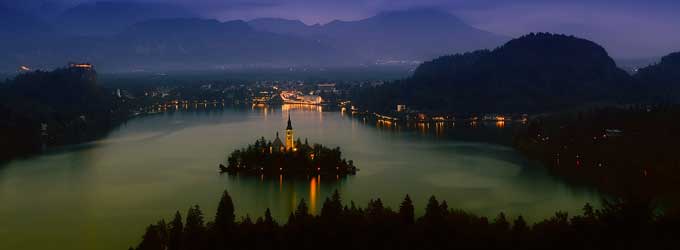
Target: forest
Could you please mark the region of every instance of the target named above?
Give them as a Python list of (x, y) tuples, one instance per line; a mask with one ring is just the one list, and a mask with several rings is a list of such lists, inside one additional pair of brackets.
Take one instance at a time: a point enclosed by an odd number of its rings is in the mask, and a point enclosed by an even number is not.
[(337, 191), (325, 201), (319, 215), (311, 214), (303, 198), (295, 211), (291, 213), (286, 223), (273, 220), (270, 209), (265, 209), (263, 216), (252, 218), (248, 215), (237, 220), (233, 201), (226, 190), (218, 203), (214, 220), (208, 221), (199, 206), (190, 207), (184, 219), (178, 210), (171, 221), (161, 220), (157, 223), (148, 226), (139, 244), (129, 250), (165, 250), (263, 249), (486, 249), (672, 249), (680, 243), (678, 236), (680, 219), (677, 214), (663, 212), (647, 201), (618, 199), (604, 201), (601, 209), (595, 209), (589, 204), (584, 205), (582, 214), (572, 215), (558, 211), (551, 217), (533, 224), (528, 223), (522, 216), (511, 218), (501, 212), (494, 218), (488, 218), (450, 207), (446, 201), (438, 201), (433, 195), (429, 200), (421, 217), (415, 217), (415, 205), (408, 194), (396, 210), (385, 206), (380, 199), (371, 200), (365, 207), (358, 207), (352, 202), (344, 203)]

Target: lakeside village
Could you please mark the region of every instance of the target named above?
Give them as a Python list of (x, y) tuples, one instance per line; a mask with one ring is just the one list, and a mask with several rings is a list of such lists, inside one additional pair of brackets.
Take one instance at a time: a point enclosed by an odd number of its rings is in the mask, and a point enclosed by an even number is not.
[(480, 122), (495, 122), (498, 127), (502, 127), (508, 122), (517, 122), (526, 123), (529, 118), (528, 114), (516, 113), (509, 114), (495, 113), (444, 113), (413, 109), (404, 104), (398, 104), (390, 111), (383, 112), (369, 111), (353, 105), (352, 101), (351, 92), (359, 88), (379, 86), (386, 83), (382, 81), (309, 82), (301, 81), (258, 81), (246, 83), (222, 82), (216, 82), (168, 86), (148, 85), (140, 89), (116, 89), (114, 95), (120, 98), (144, 104), (135, 111), (134, 115), (151, 114), (179, 110), (216, 108), (228, 105), (246, 105), (255, 108), (274, 107), (284, 105), (306, 107), (315, 107), (324, 111), (333, 110), (344, 112), (358, 118), (372, 119), (387, 126), (408, 123), (448, 123), (459, 122), (474, 127)]
[(353, 161), (342, 158), (342, 154), (339, 147), (331, 149), (319, 144), (310, 145), (306, 138), (303, 144), (300, 139), (294, 140), (294, 132), (289, 114), (287, 125), (285, 132), (285, 145), (281, 140), (277, 131), (274, 141), (268, 141), (263, 137), (247, 147), (233, 151), (227, 158), (227, 167), (220, 163), (219, 167), (220, 173), (237, 174), (266, 175), (278, 175), (301, 176), (320, 175), (342, 177), (349, 175), (355, 175), (358, 170), (354, 165)]

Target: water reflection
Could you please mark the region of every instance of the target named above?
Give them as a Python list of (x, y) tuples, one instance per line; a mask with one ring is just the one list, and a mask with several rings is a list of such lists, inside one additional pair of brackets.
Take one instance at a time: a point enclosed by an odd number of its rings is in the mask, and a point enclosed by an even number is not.
[(323, 106), (319, 105), (299, 104), (283, 104), (282, 106), (281, 104), (281, 109), (283, 112), (294, 111), (308, 111), (319, 112), (323, 112)]
[(319, 185), (320, 177), (320, 176), (316, 177), (312, 177), (310, 181), (309, 196), (310, 211), (312, 214), (316, 214), (317, 195), (318, 193), (317, 185)]
[(504, 128), (505, 126), (505, 121), (501, 120), (496, 122), (496, 127), (499, 128)]
[(253, 176), (247, 175), (231, 175), (225, 174), (220, 177), (228, 180), (227, 184), (227, 188), (237, 202), (236, 206), (240, 206), (241, 211), (247, 211), (252, 216), (260, 216), (266, 208), (270, 208), (273, 215), (278, 221), (285, 221), (290, 213), (294, 212), (301, 199), (304, 199), (307, 204), (311, 214), (318, 214), (324, 199), (337, 189), (342, 193), (345, 188), (345, 184), (352, 176), (345, 177), (325, 178), (322, 185), (321, 175), (304, 177), (289, 177), (281, 175), (271, 177), (262, 175)]

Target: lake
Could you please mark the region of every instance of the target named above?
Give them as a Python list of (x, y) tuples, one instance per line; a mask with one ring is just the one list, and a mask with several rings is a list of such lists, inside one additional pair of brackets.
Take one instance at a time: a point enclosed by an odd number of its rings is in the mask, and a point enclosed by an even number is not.
[[(184, 216), (190, 205), (199, 204), (208, 220), (212, 220), (222, 191), (227, 189), (233, 197), (238, 216), (260, 217), (268, 207), (279, 222), (284, 222), (300, 200), (305, 198), (313, 213), (319, 211), (324, 199), (337, 188), (346, 202), (352, 200), (362, 207), (372, 198), (381, 198), (386, 205), (396, 209), (405, 195), (409, 194), (415, 202), (417, 214), (421, 214), (430, 195), (447, 201), (449, 206), (491, 217), (503, 212), (513, 217), (521, 214), (530, 221), (545, 219), (559, 210), (577, 214), (586, 202), (599, 204), (600, 195), (592, 190), (571, 185), (549, 175), (536, 163), (529, 162), (509, 145), (514, 124), (489, 124), (472, 127), (455, 124), (439, 124), (404, 126), (367, 121), (341, 112), (322, 112), (321, 107), (285, 106), (277, 108), (237, 107), (195, 109), (188, 111), (173, 111), (134, 119), (117, 128), (104, 138), (90, 143), (53, 149), (41, 155), (12, 161), (0, 167), (0, 249), (125, 249), (139, 242), (146, 226), (163, 218), (170, 220), (175, 211), (180, 210)], [(225, 162), (227, 154), (264, 136), (272, 141), (277, 131), (284, 133), (288, 113), (290, 113), (296, 137), (342, 149), (344, 157), (353, 160), (360, 170), (355, 177), (335, 178), (312, 176), (306, 178), (231, 176), (218, 174), (218, 164)]]

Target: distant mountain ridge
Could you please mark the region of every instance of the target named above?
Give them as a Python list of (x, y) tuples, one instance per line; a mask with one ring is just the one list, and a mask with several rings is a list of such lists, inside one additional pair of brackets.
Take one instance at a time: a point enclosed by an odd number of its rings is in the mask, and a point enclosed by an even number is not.
[(6, 56), (0, 59), (0, 69), (8, 72), (23, 64), (40, 68), (51, 68), (62, 64), (66, 61), (87, 61), (98, 65), (100, 69), (118, 70), (157, 69), (213, 69), (243, 65), (255, 65), (267, 67), (283, 67), (313, 65), (321, 67), (370, 65), (385, 61), (406, 62), (422, 61), (440, 55), (498, 46), (505, 38), (471, 27), (449, 13), (422, 9), (382, 13), (366, 19), (355, 21), (336, 21), (323, 25), (306, 25), (299, 21), (274, 18), (224, 22), (196, 17), (179, 7), (170, 4), (122, 2), (96, 2), (81, 4), (67, 10), (55, 19), (54, 25), (34, 26), (19, 28), (11, 25), (17, 22), (23, 24), (40, 23), (39, 19), (32, 18), (21, 21), (0, 16), (0, 32), (11, 30), (37, 30), (41, 32), (14, 32), (11, 38), (0, 42), (0, 52)]
[(55, 24), (61, 31), (69, 34), (82, 35), (111, 35), (122, 31), (131, 25), (136, 23), (154, 19), (179, 18), (184, 18), (197, 17), (199, 16), (178, 5), (156, 2), (147, 3), (141, 2), (125, 2), (99, 1), (82, 3), (68, 9), (56, 17)]
[(446, 12), (433, 9), (414, 9), (410, 10), (385, 12), (372, 17), (355, 21), (342, 21), (336, 20), (324, 25), (307, 25), (297, 20), (275, 19), (270, 18), (253, 20), (248, 23), (259, 30), (282, 34), (290, 34), (322, 41), (344, 52), (358, 55), (364, 60), (426, 60), (442, 54), (457, 53), (486, 48), (493, 48), (508, 40), (508, 38), (475, 28), (468, 25), (458, 18)]
[(330, 48), (318, 43), (295, 37), (257, 31), (253, 29), (246, 23), (242, 21), (235, 21), (221, 22), (214, 20), (198, 19), (192, 18), (182, 19), (170, 19), (154, 20), (138, 23), (113, 37), (111, 44), (118, 52), (109, 56), (122, 60), (129, 58), (143, 64), (193, 63), (198, 66), (203, 67), (225, 64), (255, 64), (259, 63), (282, 64), (289, 63), (293, 58), (300, 64), (319, 62), (327, 57), (337, 57)]

